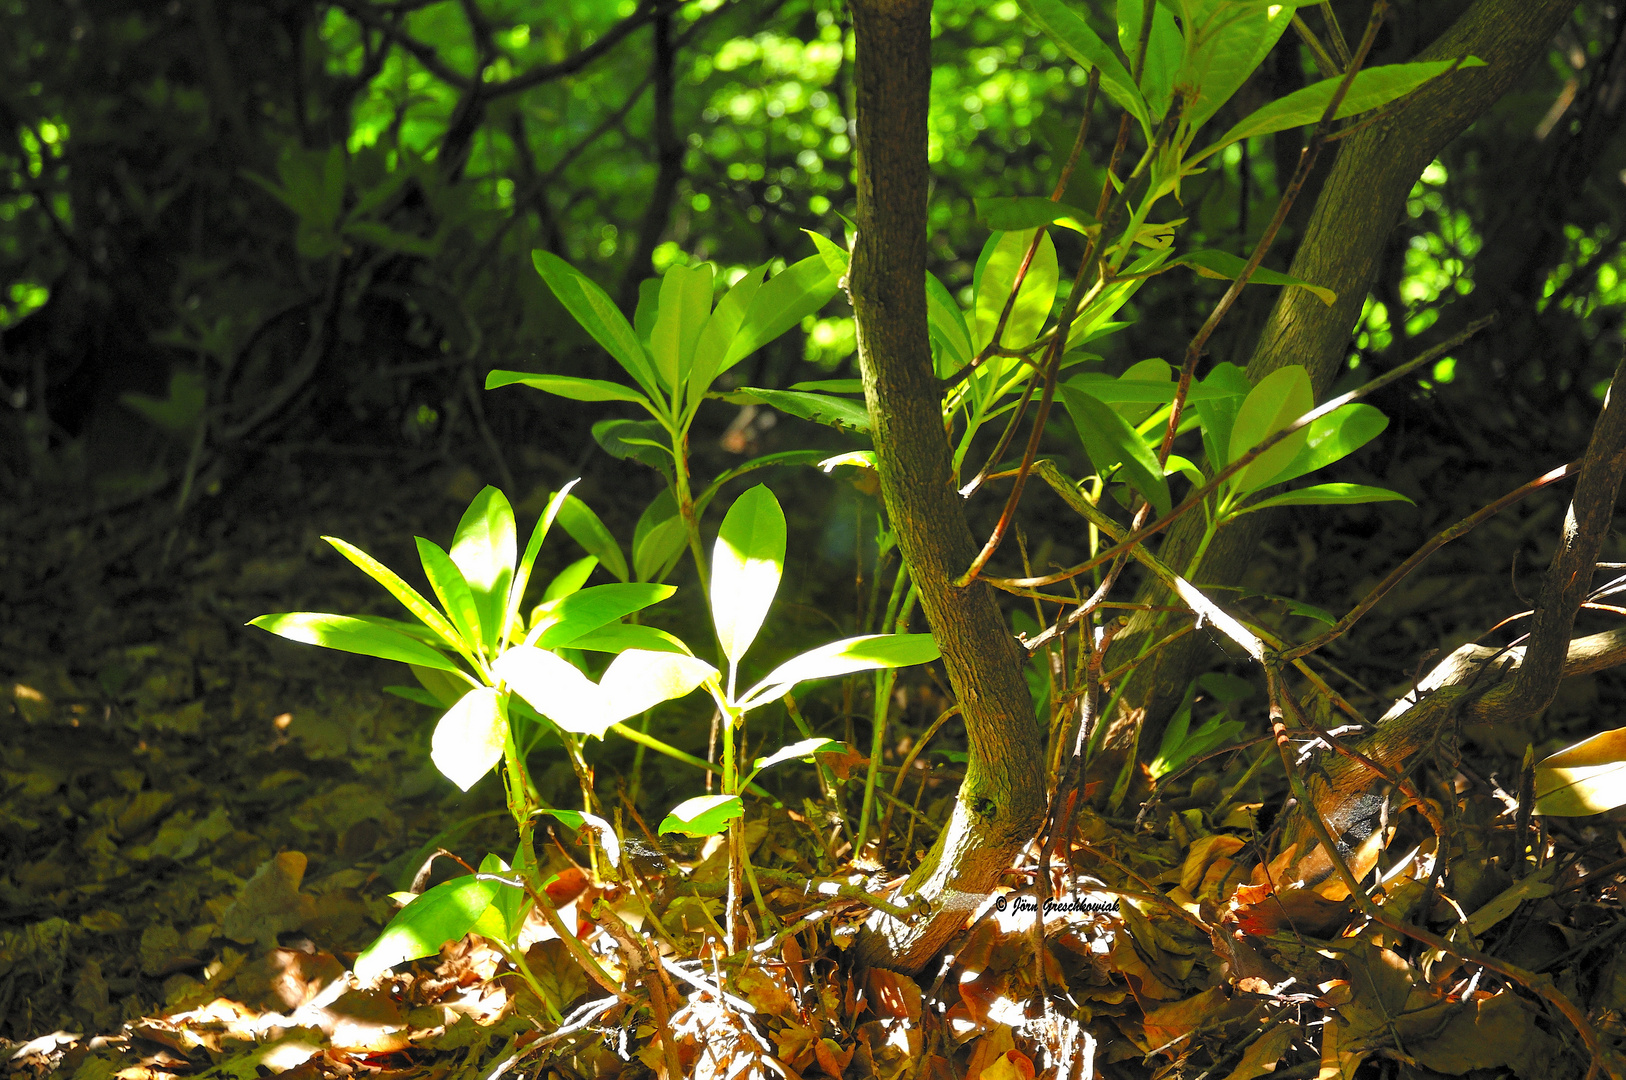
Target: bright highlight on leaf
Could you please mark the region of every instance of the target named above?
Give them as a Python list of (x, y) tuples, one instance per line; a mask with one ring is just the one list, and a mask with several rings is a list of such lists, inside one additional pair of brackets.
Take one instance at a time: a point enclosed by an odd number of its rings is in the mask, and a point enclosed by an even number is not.
[(1626, 804), (1626, 728), (1618, 728), (1598, 734), (1555, 753), (1535, 766), (1535, 813), (1556, 816), (1581, 816), (1602, 813)]
[(723, 831), (731, 820), (743, 817), (743, 802), (739, 796), (712, 795), (692, 798), (676, 806), (663, 820), (658, 831), (661, 835), (675, 833), (695, 837), (711, 836)]
[(707, 663), (680, 653), (629, 649), (617, 655), (597, 684), (568, 662), (546, 650), (524, 645), (511, 648), (493, 664), (493, 672), (539, 713), (566, 731), (601, 738), (611, 726), (667, 700), (687, 695), (717, 671)]
[(731, 506), (721, 525), (713, 553), (710, 598), (717, 637), (725, 655), (735, 666), (754, 641), (777, 592), (783, 568), (786, 545), (786, 528), (783, 512), (771, 491), (762, 484), (745, 491)]
[(442, 716), (433, 734), (431, 757), (438, 770), (463, 791), (467, 791), (502, 759), (508, 730), (508, 724), (501, 695), (491, 687), (472, 688)]
[(941, 653), (930, 634), (891, 634), (862, 636), (840, 640), (806, 652), (782, 664), (741, 697), (738, 704), (741, 711), (748, 711), (782, 696), (799, 682), (845, 675), (859, 671), (909, 666), (936, 660)]

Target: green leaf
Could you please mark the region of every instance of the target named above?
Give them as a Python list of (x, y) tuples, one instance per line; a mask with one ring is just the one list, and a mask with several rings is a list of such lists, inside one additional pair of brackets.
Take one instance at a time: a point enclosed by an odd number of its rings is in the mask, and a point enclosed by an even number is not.
[(692, 412), (704, 397), (716, 375), (720, 370), (750, 306), (763, 281), (764, 266), (748, 272), (731, 287), (709, 318), (696, 343), (693, 367), (687, 382), (687, 410)]
[(1077, 232), (1086, 233), (1098, 226), (1091, 215), (1080, 209), (1040, 196), (1015, 196), (1008, 197), (976, 198), (974, 203), (977, 221), (992, 230), (1001, 232), (1029, 230), (1053, 223), (1058, 223)]
[(543, 602), (558, 600), (580, 591), (599, 562), (597, 557), (589, 555), (572, 563), (554, 577), (544, 590)]
[(1086, 69), (1099, 69), (1101, 87), (1113, 101), (1140, 121), (1144, 131), (1150, 136), (1151, 127), (1145, 102), (1125, 66), (1106, 43), (1095, 33), (1083, 19), (1061, 0), (1020, 0), (1024, 13), (1072, 59)]
[(1241, 14), (1234, 7), (1214, 14), (1194, 36), (1201, 39), (1196, 48), (1185, 52), (1182, 64), (1175, 76), (1175, 86), (1198, 88), (1196, 97), (1184, 103), (1181, 119), (1185, 131), (1195, 132), (1225, 104), (1257, 69), (1291, 23), (1293, 4), (1257, 5), (1253, 13)]
[(173, 436), (186, 436), (193, 433), (202, 419), (207, 405), (207, 382), (201, 374), (184, 368), (173, 368), (170, 374), (167, 398), (161, 399), (139, 392), (127, 392), (120, 395), (120, 402), (140, 414), (151, 423)]
[(696, 346), (700, 335), (710, 317), (714, 282), (713, 268), (707, 263), (693, 268), (675, 263), (668, 268), (661, 281), (659, 305), (650, 337), (650, 350), (659, 377), (665, 385), (676, 388), (686, 380), (692, 368)]
[(1312, 422), (1307, 429), (1308, 435), (1305, 445), (1283, 472), (1275, 478), (1274, 483), (1287, 482), (1341, 460), (1374, 438), (1386, 428), (1389, 420), (1379, 409), (1363, 403), (1350, 403)]
[[(474, 932), (512, 946), (516, 941), (521, 928), (526, 894), (522, 888), (496, 881), (497, 890), (490, 905), (475, 922)], [(512, 876), (510, 864), (494, 853), (488, 853), (479, 864), (479, 873)]]
[(751, 404), (766, 405), (792, 416), (854, 431), (868, 431), (869, 419), (865, 403), (861, 400), (797, 391), (741, 387), (733, 391), (720, 395), (721, 399), (736, 404)]
[[(1248, 138), (1319, 122), (1342, 78), (1333, 77), (1296, 91), (1258, 109), (1232, 127), (1218, 140), (1188, 160), (1194, 164), (1230, 144)], [(1457, 61), (1431, 61), (1366, 68), (1356, 75), (1334, 118), (1341, 119), (1379, 107), (1408, 93), (1424, 83), (1458, 66)], [(1469, 57), (1459, 64), (1464, 68), (1484, 65), (1477, 58)]]
[(533, 530), (519, 564), (509, 591), (497, 644), (504, 645), (519, 626), (519, 613), (535, 562), (543, 542), (554, 521), (558, 517), (570, 495), (570, 491), (579, 481), (579, 477), (551, 496)]
[(487, 390), (514, 384), (527, 385), (557, 396), (579, 401), (624, 401), (649, 406), (649, 399), (635, 389), (608, 381), (549, 374), (540, 374), (506, 370), (493, 370), (487, 374), (485, 385)]
[(396, 230), (376, 221), (349, 221), (342, 230), (343, 235), (356, 239), (386, 251), (403, 253), (421, 257), (430, 257), (439, 253), (440, 243), (437, 238), (427, 238)]
[(473, 594), (484, 642), (488, 649), (497, 649), (508, 607), (510, 587), (514, 578), (517, 549), (516, 527), (512, 508), (506, 496), (497, 488), (487, 485), (473, 500), (460, 521), (449, 554)]
[(481, 616), (472, 591), (456, 566), (445, 552), (431, 541), (418, 537), (416, 544), (425, 573), (434, 592), (446, 613), (465, 641), (478, 651), (482, 638)]
[(401, 578), (369, 555), (345, 541), (330, 535), (322, 538), (392, 594), (421, 622), (438, 635), (452, 648), (467, 653), (470, 646), (447, 618)]
[[(976, 292), (973, 344), (977, 352), (988, 346), (1034, 235), (1033, 230), (996, 234)], [(1041, 240), (1005, 326), (1000, 345), (1009, 348), (1018, 348), (1032, 343), (1039, 335), (1055, 302), (1058, 279), (1058, 263), (1053, 243), (1047, 233)]]
[(456, 704), (470, 688), (470, 681), (466, 678), (447, 671), (415, 665), (411, 665), (410, 670), (417, 681), (442, 711)]
[(974, 355), (970, 334), (958, 305), (940, 280), (928, 271), (926, 278), (926, 288), (929, 331), (932, 339), (940, 343), (936, 374), (941, 378), (946, 378), (971, 361)]
[(590, 828), (598, 834), (601, 844), (612, 866), (619, 866), (621, 846), (619, 837), (610, 823), (604, 819), (592, 814), (576, 811), (545, 808), (540, 808), (538, 812), (550, 815), (569, 828), (579, 831), (584, 828)]
[(676, 833), (693, 837), (704, 837), (720, 834), (731, 820), (743, 817), (743, 802), (739, 796), (723, 795), (693, 797), (674, 807), (661, 823), (658, 831), (660, 835)]
[(1203, 395), (1193, 397), (1201, 423), (1204, 448), (1211, 468), (1218, 470), (1229, 463), (1228, 449), (1237, 413), (1252, 388), (1242, 368), (1229, 362), (1223, 362), (1214, 366), (1207, 377), (1192, 389), (1202, 388)]
[[(1172, 14), (1161, 4), (1156, 9), (1140, 85), (1152, 124), (1160, 122), (1171, 104), (1174, 81), (1184, 54), (1184, 41)], [(1143, 12), (1142, 0), (1119, 0), (1117, 7), (1119, 46), (1124, 56), (1134, 58), (1139, 50), (1139, 35)]]
[(448, 671), (461, 671), (458, 665), (442, 653), (412, 638), (356, 618), (324, 613), (297, 612), (260, 616), (248, 623), (292, 641)]
[(357, 978), (365, 986), (396, 964), (436, 954), (445, 943), (461, 939), (491, 904), (500, 886), (497, 882), (469, 875), (445, 882), (423, 893), (395, 915), (377, 939), (357, 957), (354, 968)]
[(638, 421), (626, 419), (608, 419), (595, 422), (591, 429), (595, 441), (611, 456), (621, 460), (635, 460), (660, 472), (670, 485), (673, 481), (673, 459), (669, 446), (671, 437), (662, 425), (654, 421)]
[(710, 591), (711, 606), (718, 640), (731, 665), (737, 665), (755, 638), (779, 587), (786, 549), (786, 530), (784, 513), (769, 488), (759, 484), (739, 496), (724, 517), (713, 552)]
[[(1158, 358), (1150, 358), (1131, 365), (1114, 383), (1118, 386), (1128, 388), (1126, 392), (1133, 393), (1136, 386), (1145, 385), (1168, 394), (1167, 400), (1172, 402), (1175, 385), (1173, 368), (1165, 361)], [(1133, 427), (1143, 422), (1157, 409), (1156, 405), (1144, 403), (1108, 402)]]
[(931, 634), (890, 634), (861, 636), (836, 641), (797, 656), (779, 666), (741, 697), (739, 707), (746, 712), (781, 697), (797, 683), (881, 668), (889, 669), (931, 662), (941, 654)]
[(1280, 506), (1354, 504), (1391, 501), (1413, 502), (1408, 497), (1388, 489), (1350, 483), (1325, 483), (1281, 494), (1248, 506), (1242, 513)]
[(571, 640), (568, 647), (572, 649), (611, 653), (618, 653), (631, 649), (672, 652), (690, 655), (690, 650), (681, 640), (666, 631), (645, 625), (613, 622)]
[[(1228, 252), (1210, 249), (1188, 252), (1176, 259), (1177, 263), (1190, 265), (1200, 276), (1224, 280), (1236, 280), (1246, 265), (1246, 260)], [(1336, 303), (1337, 294), (1332, 290), (1311, 284), (1286, 274), (1259, 267), (1249, 276), (1249, 283), (1296, 287), (1309, 291), (1329, 307)]]
[(801, 230), (813, 241), (816, 249), (832, 272), (838, 276), (845, 274), (850, 262), (850, 252), (819, 232), (808, 229)]
[(466, 792), (502, 759), (508, 730), (508, 723), (502, 695), (492, 688), (483, 686), (471, 689), (441, 717), (433, 733), (431, 758), (441, 773)]
[(815, 255), (791, 265), (757, 289), (717, 373), (721, 374), (744, 358), (775, 339), (824, 306), (838, 289), (838, 278), (822, 255)]
[(1122, 478), (1146, 499), (1160, 516), (1168, 513), (1172, 505), (1167, 483), (1155, 454), (1130, 424), (1110, 406), (1071, 385), (1064, 384), (1059, 389), (1065, 407), (1072, 418), (1088, 455), (1098, 474), (1108, 477), (1117, 465), (1122, 467)]
[(539, 636), (527, 643), (543, 648), (574, 647), (575, 639), (670, 597), (677, 590), (671, 585), (636, 583), (618, 583), (587, 588), (555, 600), (545, 601), (532, 612), (531, 634)]
[(687, 545), (688, 533), (671, 490), (665, 487), (655, 498), (642, 514), (635, 526), (633, 541), (633, 568), (637, 577), (642, 581), (658, 580), (665, 577), (676, 565)]
[(1606, 812), (1626, 804), (1626, 728), (1618, 728), (1598, 734), (1564, 749), (1542, 760), (1535, 767), (1535, 812), (1553, 816), (1582, 816)]
[(754, 772), (759, 772), (779, 763), (795, 759), (812, 760), (817, 752), (827, 749), (843, 748), (843, 744), (827, 737), (815, 736), (784, 747), (768, 756), (756, 759), (754, 763)]
[(687, 694), (717, 672), (709, 664), (684, 654), (633, 649), (619, 653), (596, 684), (578, 669), (549, 651), (523, 645), (508, 650), (493, 666), (493, 671), (532, 707), (566, 731), (600, 738), (615, 724), (667, 700)]
[(562, 730), (578, 734), (592, 734), (601, 738), (610, 725), (625, 717), (609, 717), (609, 704), (601, 688), (573, 665), (551, 652), (528, 645), (518, 645), (507, 650), (492, 665), (493, 673), (535, 710), (552, 721)]
[[(1313, 397), (1309, 376), (1301, 365), (1289, 365), (1269, 374), (1251, 391), (1238, 410), (1231, 434), (1228, 450), (1228, 460), (1233, 462), (1268, 437), (1288, 425), (1313, 407)], [(1283, 472), (1307, 441), (1307, 432), (1302, 428), (1264, 453), (1230, 480), (1230, 490), (1243, 494), (1259, 490), (1270, 485), (1278, 474)]]
[(538, 271), (560, 302), (586, 331), (645, 389), (651, 400), (658, 400), (658, 385), (652, 365), (635, 332), (610, 299), (597, 285), (562, 259), (542, 249), (533, 250), (533, 261)]
[(662, 278), (649, 278), (640, 282), (638, 298), (633, 319), (633, 328), (640, 342), (648, 352), (658, 310)]
[(384, 692), (416, 703), (432, 707), (444, 709), (445, 705), (427, 691), (419, 687), (396, 685), (387, 685), (382, 688)]
[(690, 655), (663, 650), (628, 649), (618, 653), (606, 670), (599, 684), (607, 696), (615, 722), (644, 712), (663, 702), (685, 696), (718, 673), (713, 666)]
[(790, 465), (818, 464), (827, 457), (826, 451), (817, 450), (781, 451), (751, 459), (720, 474), (695, 500), (695, 516), (699, 517), (725, 484), (747, 473), (764, 467)]
[(629, 578), (628, 565), (618, 544), (600, 518), (576, 496), (566, 493), (557, 514), (560, 526), (585, 550), (598, 558), (603, 566), (614, 576), (625, 583)]

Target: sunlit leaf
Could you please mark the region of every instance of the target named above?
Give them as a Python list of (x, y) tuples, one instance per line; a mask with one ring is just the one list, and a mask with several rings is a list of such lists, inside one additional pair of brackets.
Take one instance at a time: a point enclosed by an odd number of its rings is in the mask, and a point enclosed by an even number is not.
[(541, 648), (574, 647), (575, 639), (670, 597), (677, 590), (671, 585), (643, 583), (616, 583), (586, 588), (563, 597), (540, 604), (532, 613), (531, 632), (539, 635), (529, 643)]
[[(1237, 412), (1228, 449), (1228, 460), (1233, 462), (1271, 435), (1285, 427), (1314, 406), (1309, 376), (1301, 365), (1289, 365), (1267, 375), (1249, 394)], [(1301, 429), (1262, 454), (1229, 480), (1231, 489), (1245, 494), (1269, 486), (1277, 475), (1285, 470), (1307, 441), (1307, 430)]]
[(540, 374), (501, 370), (494, 370), (488, 373), (485, 386), (488, 390), (515, 384), (523, 384), (557, 396), (580, 401), (623, 401), (647, 405), (649, 400), (645, 395), (630, 387), (608, 381), (552, 374)]
[(442, 653), (412, 638), (357, 618), (325, 613), (298, 612), (259, 616), (249, 623), (292, 641), (449, 671), (460, 671), (458, 665)]
[(441, 773), (466, 792), (502, 759), (508, 727), (501, 694), (489, 687), (472, 688), (441, 717), (433, 733), (431, 759)]
[(688, 655), (666, 651), (629, 649), (619, 653), (611, 663), (600, 681), (616, 722), (641, 713), (663, 702), (687, 695), (718, 672), (710, 664)]
[(1301, 505), (1336, 505), (1394, 501), (1413, 502), (1408, 497), (1389, 489), (1350, 483), (1325, 483), (1284, 493), (1248, 506), (1243, 512), (1249, 512), (1275, 507)]
[[(979, 352), (990, 342), (1034, 235), (1032, 230), (996, 234), (978, 282), (975, 305), (974, 348)], [(1058, 264), (1053, 242), (1047, 233), (1041, 239), (1005, 325), (999, 344), (1008, 348), (1019, 348), (1032, 343), (1039, 335), (1055, 302), (1058, 279)]]
[(686, 380), (692, 367), (697, 341), (711, 314), (714, 273), (709, 263), (694, 267), (675, 264), (669, 267), (661, 280), (660, 301), (650, 339), (650, 350), (659, 377), (666, 386), (676, 387)]
[(1305, 445), (1284, 470), (1274, 478), (1274, 483), (1283, 483), (1323, 468), (1349, 455), (1384, 431), (1389, 421), (1379, 409), (1363, 403), (1350, 403), (1308, 424)]
[(974, 199), (974, 204), (978, 222), (995, 231), (1022, 231), (1053, 223), (1057, 223), (1080, 233), (1086, 233), (1097, 225), (1092, 216), (1083, 210), (1040, 196), (1006, 196)]
[(1151, 132), (1145, 103), (1130, 74), (1113, 51), (1090, 27), (1082, 17), (1062, 0), (1020, 0), (1024, 13), (1073, 60), (1086, 69), (1099, 69), (1101, 89), (1117, 104), (1139, 120), (1144, 130)]
[(472, 501), (459, 523), (449, 555), (473, 594), (486, 647), (495, 649), (507, 607), (517, 552), (516, 528), (512, 508), (506, 496), (497, 488), (487, 485)]
[(1581, 816), (1602, 813), (1626, 804), (1626, 728), (1617, 728), (1591, 737), (1551, 755), (1535, 766), (1536, 813), (1557, 816)]
[(460, 648), (466, 645), (457, 630), (445, 616), (395, 573), (352, 544), (335, 537), (323, 536), (324, 540), (385, 588), (426, 626), (442, 638), (450, 647)]
[(590, 335), (642, 386), (652, 399), (656, 398), (658, 385), (652, 366), (635, 332), (608, 296), (592, 281), (562, 259), (545, 250), (538, 249), (533, 252), (533, 261), (538, 271), (560, 302)]
[(538, 712), (567, 732), (600, 736), (609, 726), (624, 717), (609, 717), (610, 705), (602, 689), (578, 669), (552, 652), (521, 644), (507, 650), (493, 663), (492, 672)]
[(662, 835), (674, 833), (695, 837), (711, 836), (722, 832), (731, 820), (743, 817), (743, 802), (739, 796), (712, 795), (692, 798), (673, 808), (661, 823), (658, 832)]
[(557, 600), (580, 591), (599, 564), (597, 557), (589, 555), (577, 560), (555, 575), (544, 590), (543, 602)]
[(520, 628), (519, 613), (540, 548), (554, 521), (563, 510), (571, 489), (580, 481), (578, 477), (550, 497), (543, 513), (535, 524), (510, 586), (497, 644), (506, 644), (508, 637)]
[(930, 662), (941, 654), (936, 643), (930, 634), (892, 634), (861, 636), (840, 640), (806, 652), (780, 665), (742, 696), (739, 703), (742, 710), (749, 710), (781, 697), (797, 683), (881, 668), (896, 668)]
[[(1258, 109), (1237, 123), (1220, 138), (1190, 160), (1197, 161), (1234, 142), (1260, 135), (1315, 123), (1321, 119), (1342, 77), (1333, 77), (1303, 88)], [(1459, 64), (1455, 61), (1430, 61), (1365, 68), (1356, 75), (1334, 118), (1341, 119), (1381, 106), (1408, 93), (1424, 83), (1458, 66), (1465, 68), (1483, 66), (1483, 61), (1470, 57)]]
[(478, 649), (482, 640), (481, 618), (473, 593), (457, 567), (444, 550), (429, 540), (419, 537), (416, 544), (427, 579), (445, 611), (464, 639)]
[(682, 641), (666, 631), (639, 624), (613, 622), (570, 640), (568, 647), (573, 649), (611, 653), (619, 653), (628, 649), (639, 649), (687, 654), (691, 651)]
[(702, 330), (695, 347), (693, 365), (687, 383), (687, 410), (693, 410), (703, 398), (721, 367), (738, 332), (752, 301), (763, 282), (765, 266), (748, 272), (733, 285), (718, 304)]
[(765, 485), (758, 485), (739, 496), (724, 517), (713, 552), (710, 591), (711, 606), (718, 640), (726, 657), (736, 665), (755, 638), (778, 589), (784, 563), (786, 540), (785, 518), (777, 500)]
[(772, 766), (789, 760), (798, 759), (810, 760), (818, 751), (828, 748), (841, 748), (843, 744), (827, 737), (815, 736), (784, 747), (770, 755), (754, 760), (754, 770), (759, 772)]
[(839, 278), (822, 255), (815, 255), (791, 265), (756, 290), (717, 373), (721, 373), (800, 323), (803, 318), (818, 311), (836, 292)]
[(462, 938), (491, 904), (500, 884), (470, 875), (445, 882), (423, 893), (395, 915), (377, 939), (356, 958), (353, 971), (364, 986), (393, 966), (411, 960), (436, 954), (444, 943)]

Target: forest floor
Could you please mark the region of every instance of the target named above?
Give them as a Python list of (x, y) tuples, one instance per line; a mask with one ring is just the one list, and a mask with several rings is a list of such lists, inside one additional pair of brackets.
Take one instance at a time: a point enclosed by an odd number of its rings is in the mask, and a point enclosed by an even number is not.
[[(705, 965), (659, 977), (684, 1003), (671, 1032), (655, 1032), (590, 980), (555, 938), (531, 945), (552, 1002), (517, 988), (496, 954), (471, 941), (409, 966), (382, 988), (352, 988), (344, 974), (439, 847), (471, 861), (513, 842), (494, 781), (460, 794), (428, 762), (429, 712), (379, 690), (381, 663), (283, 644), (243, 624), (266, 611), (388, 612), (382, 594), (319, 539), (340, 535), (394, 566), (409, 562), (411, 535), (445, 538), (483, 480), (474, 468), (426, 454), (417, 462), (324, 452), (266, 455), (236, 487), (200, 499), (178, 523), (166, 505), (142, 504), (109, 516), (38, 496), (0, 514), (0, 1074), (130, 1080), (177, 1076), (498, 1076), (511, 1068), (569, 1078), (648, 1074), (671, 1052), (694, 1075), (925, 1076), (997, 1080), (1069, 1073), (1087, 1042), (1103, 1075), (1207, 1074), (1241, 1080), (1287, 1059), (1282, 1075), (1314, 1075), (1328, 1052), (1316, 1019), (1337, 1013), (1349, 1069), (1376, 1052), (1348, 1040), (1404, 1037), (1411, 1076), (1494, 1068), (1523, 1077), (1564, 1074), (1566, 1028), (1531, 1000), (1406, 950), (1399, 942), (1349, 937), (1337, 964), (1313, 956), (1312, 937), (1339, 938), (1350, 909), (1297, 911), (1297, 951), (1278, 942), (1254, 970), (1203, 933), (1247, 876), (1240, 855), (1255, 821), (1249, 814), (1204, 822), (1203, 778), (1241, 771), (1225, 759), (1166, 790), (1152, 831), (1085, 813), (1072, 863), (1130, 896), (1151, 882), (1190, 903), (1188, 912), (1062, 912), (1034, 953), (1031, 915), (989, 907), (946, 967), (915, 980), (840, 964), (841, 911), (776, 945), (773, 962), (729, 978), (738, 996), (720, 998)], [(1611, 886), (1575, 884), (1626, 850), (1615, 823), (1555, 823), (1548, 870), (1512, 875), (1491, 865), (1494, 778), (1511, 788), (1526, 744), (1547, 750), (1600, 730), (1621, 699), (1618, 675), (1571, 682), (1539, 724), (1462, 736), (1461, 868), (1447, 892), (1473, 912), (1498, 899), (1512, 907), (1475, 934), (1533, 966), (1563, 960), (1571, 991), (1618, 1037), (1626, 969), (1610, 942), (1625, 924)], [(1352, 701), (1376, 716), (1434, 650), (1447, 651), (1521, 609), (1513, 584), (1530, 596), (1563, 514), (1556, 495), (1507, 513), (1434, 558), (1333, 653)], [(1528, 478), (1417, 439), (1412, 453), (1391, 445), (1377, 480), (1416, 496), (1420, 509), (1304, 518), (1270, 540), (1255, 571), (1256, 587), (1339, 611), (1429, 535)], [(779, 917), (808, 908), (791, 882), (853, 868), (806, 808), (762, 813), (750, 836)], [(700, 953), (716, 908), (712, 851), (676, 847), (641, 851), (650, 878), (683, 867), (695, 893), (668, 906), (659, 935)], [(591, 899), (615, 895), (570, 873), (571, 838), (562, 836), (547, 861), (565, 874), (549, 894), (578, 907), (583, 932)], [(922, 810), (921, 848), (953, 789), (939, 776)], [(1265, 935), (1284, 928), (1232, 900), (1230, 919)], [(1507, 454), (1546, 470), (1549, 447), (1525, 446)], [(546, 487), (514, 499), (533, 516)], [(569, 790), (564, 766), (540, 782)], [(537, 1018), (555, 1007), (574, 1031)]]

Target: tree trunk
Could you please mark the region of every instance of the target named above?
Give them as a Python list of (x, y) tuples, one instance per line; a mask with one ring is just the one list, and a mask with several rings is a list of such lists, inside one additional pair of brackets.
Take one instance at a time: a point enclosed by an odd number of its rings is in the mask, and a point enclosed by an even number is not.
[[(1401, 110), (1343, 141), (1291, 266), (1292, 275), (1335, 291), (1338, 299), (1330, 308), (1303, 289), (1283, 289), (1247, 368), (1254, 383), (1281, 367), (1299, 363), (1308, 369), (1318, 398), (1327, 393), (1347, 354), (1351, 332), (1381, 266), (1385, 241), (1405, 212), (1405, 201), (1421, 174), (1447, 144), (1499, 99), (1543, 52), (1578, 0), (1479, 0), (1415, 60), (1433, 60), (1475, 55), (1487, 65), (1461, 70), (1431, 82)], [(1139, 744), (1143, 758), (1156, 751), (1165, 721), (1194, 675), (1205, 646), (1200, 635), (1188, 635), (1157, 653), (1154, 661), (1137, 670), (1124, 701), (1147, 709)], [(1194, 584), (1236, 585), (1269, 524), (1266, 512), (1246, 515), (1219, 533), (1206, 554)], [(1160, 554), (1164, 562), (1178, 570), (1187, 564), (1202, 534), (1202, 520), (1190, 516), (1173, 526)], [(1141, 636), (1145, 616), (1119, 637), (1108, 667), (1129, 659)], [(1157, 586), (1143, 600), (1162, 593)]]
[(852, 0), (856, 48), (857, 237), (847, 284), (857, 323), (858, 346), (883, 498), (964, 718), (969, 746), (966, 775), (949, 823), (904, 889), (931, 902), (931, 914), (909, 924), (877, 912), (856, 948), (862, 960), (901, 971), (916, 972), (962, 927), (967, 913), (982, 901), (1040, 825), (1045, 784), (1034, 763), (1043, 760), (1042, 740), (1022, 671), (1023, 657), (988, 587), (955, 588), (953, 581), (969, 565), (977, 550), (951, 472), (951, 453), (941, 412), (941, 388), (932, 367), (924, 292), (928, 187), (927, 120), (931, 71), (930, 0)]

